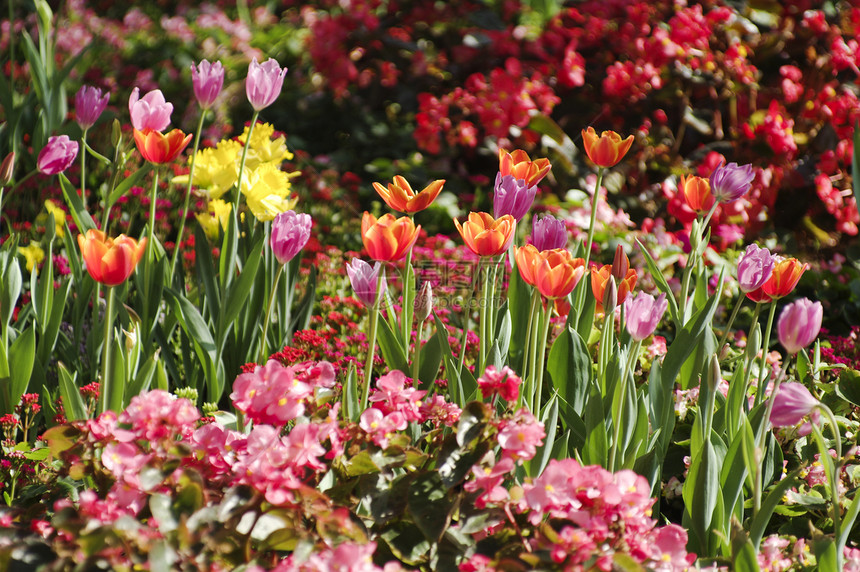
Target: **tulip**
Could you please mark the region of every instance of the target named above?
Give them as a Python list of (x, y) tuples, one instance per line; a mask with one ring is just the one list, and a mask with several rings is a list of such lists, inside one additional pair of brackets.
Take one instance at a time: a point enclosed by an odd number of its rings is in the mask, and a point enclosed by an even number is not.
[(557, 219), (551, 215), (547, 215), (539, 220), (536, 214), (533, 218), (533, 228), (530, 242), (540, 251), (566, 247), (568, 239), (566, 226), (562, 220)]
[(574, 259), (567, 250), (553, 250), (541, 252), (534, 266), (534, 274), (535, 286), (543, 297), (552, 300), (565, 297), (570, 294), (585, 273), (585, 261), (580, 258)]
[(765, 302), (781, 298), (792, 292), (801, 277), (808, 267), (808, 264), (805, 264), (794, 258), (779, 258), (775, 263), (770, 277), (765, 281), (761, 287), (753, 291), (747, 293), (747, 297), (756, 302)]
[(755, 244), (749, 244), (745, 251), (740, 257), (737, 264), (737, 278), (739, 287), (745, 294), (760, 289), (770, 277), (773, 271), (775, 263), (775, 257), (770, 253), (768, 249), (759, 247)]
[(540, 251), (533, 245), (530, 244), (516, 249), (515, 257), (519, 273), (524, 282), (532, 286), (535, 286), (534, 272), (534, 268), (537, 261), (540, 257), (540, 253), (545, 251)]
[(40, 172), (46, 175), (54, 175), (62, 172), (72, 165), (78, 153), (79, 145), (76, 141), (71, 141), (67, 135), (51, 136), (47, 143), (40, 152), (37, 159), (37, 167)]
[(255, 57), (249, 66), (245, 85), (247, 97), (255, 111), (259, 112), (272, 104), (280, 94), (287, 68), (281, 68), (276, 60), (272, 58), (260, 65)]
[(596, 312), (604, 312), (604, 305), (602, 301), (604, 297), (607, 284), (611, 276), (617, 280), (616, 285), (617, 290), (616, 295), (618, 304), (624, 303), (628, 295), (634, 288), (638, 279), (638, 275), (635, 269), (628, 269), (625, 275), (619, 280), (613, 276), (613, 265), (605, 265), (598, 270), (591, 270), (591, 283), (593, 293), (597, 302)]
[(755, 176), (752, 165), (748, 164), (741, 167), (735, 162), (726, 165), (722, 165), (716, 168), (712, 173), (709, 179), (712, 194), (718, 202), (729, 203), (737, 200), (747, 193)]
[(14, 172), (15, 162), (15, 153), (14, 151), (7, 154), (0, 165), (0, 188), (1, 188), (9, 184), (12, 180)]
[(284, 265), (294, 258), (305, 245), (310, 237), (312, 222), (310, 215), (306, 214), (297, 214), (292, 210), (278, 214), (273, 220), (271, 229), (270, 244), (273, 254), (280, 264)]
[(143, 255), (147, 239), (143, 238), (139, 243), (133, 239), (122, 234), (115, 238), (107, 237), (103, 231), (91, 229), (84, 235), (78, 235), (77, 239), (88, 272), (94, 280), (107, 286), (116, 286), (123, 283), (130, 276)]
[(678, 187), (683, 194), (686, 202), (691, 209), (698, 212), (706, 212), (714, 205), (714, 198), (711, 192), (709, 180), (696, 176), (682, 176), (679, 182)]
[(592, 126), (582, 132), (583, 141), (586, 153), (593, 163), (600, 167), (608, 168), (614, 166), (624, 157), (631, 147), (633, 140), (632, 135), (623, 140), (619, 134), (613, 131), (604, 131), (598, 136)]
[(143, 98), (139, 98), (139, 88), (135, 87), (129, 99), (129, 110), (133, 129), (141, 131), (152, 130), (162, 132), (169, 124), (173, 108), (172, 104), (166, 102), (161, 90), (154, 90), (147, 93)]
[(363, 243), (371, 258), (378, 261), (391, 262), (402, 259), (417, 240), (420, 229), (420, 225), (416, 227), (410, 217), (402, 217), (397, 219), (389, 213), (384, 215), (377, 220), (371, 213), (365, 212), (362, 219), (362, 226), (361, 230)]
[(497, 219), (493, 218), (489, 213), (481, 212), (470, 212), (467, 221), (462, 224), (455, 218), (454, 222), (468, 248), (479, 256), (495, 256), (506, 251), (510, 245), (514, 235), (517, 221), (510, 215), (505, 215)]
[(222, 90), (225, 72), (220, 61), (213, 64), (204, 59), (196, 66), (192, 63), (191, 68), (193, 89), (197, 100), (201, 108), (205, 110), (210, 108)]
[(381, 184), (374, 182), (373, 187), (389, 207), (396, 211), (410, 214), (424, 210), (435, 200), (442, 189), (446, 180), (436, 180), (431, 183), (420, 192), (415, 193), (404, 177), (397, 175), (386, 189)]
[(192, 134), (187, 134), (176, 128), (166, 134), (150, 129), (142, 131), (135, 129), (133, 134), (138, 150), (144, 158), (151, 163), (160, 164), (172, 162), (187, 146), (191, 140)]
[(611, 268), (611, 275), (618, 281), (622, 281), (628, 276), (629, 268), (629, 259), (624, 251), (623, 247), (619, 244), (616, 248), (616, 250)]
[(434, 304), (433, 303), (434, 298), (431, 284), (429, 281), (425, 281), (420, 289), (414, 302), (414, 309), (413, 320), (419, 324), (422, 324), (425, 320), (429, 318), (432, 313)]
[(547, 158), (538, 159), (531, 161), (528, 155), (525, 151), (519, 149), (509, 153), (503, 149), (499, 149), (499, 161), (500, 165), (499, 170), (502, 176), (512, 175), (516, 179), (523, 179), (529, 188), (536, 185), (545, 177), (551, 168), (550, 162)]
[[(358, 300), (366, 307), (372, 307), (376, 300), (378, 279), (382, 266), (380, 262), (375, 262), (373, 266), (362, 260), (357, 258), (353, 258), (346, 268), (349, 279)], [(381, 286), (380, 295), (385, 292), (386, 284), (383, 280)]]
[(634, 340), (641, 341), (653, 334), (668, 306), (665, 294), (661, 293), (656, 300), (649, 294), (641, 292), (635, 297), (629, 298), (625, 301), (626, 328)]
[(820, 331), (823, 315), (823, 309), (820, 302), (813, 302), (806, 298), (802, 298), (785, 307), (780, 315), (777, 325), (779, 341), (789, 354), (793, 355), (809, 345), (814, 341)]
[(84, 85), (80, 89), (76, 94), (75, 99), (75, 105), (76, 121), (82, 130), (86, 130), (96, 123), (98, 119), (103, 112), (109, 100), (110, 94), (106, 92), (103, 96), (101, 89)]
[(770, 418), (771, 424), (776, 427), (789, 427), (797, 425), (804, 417), (811, 414), (814, 422), (820, 417), (817, 409), (821, 404), (809, 391), (803, 384), (795, 382), (786, 382), (781, 384), (773, 397), (773, 403)]
[(496, 175), (493, 204), (494, 208), (494, 216), (498, 218), (504, 215), (510, 215), (518, 222), (524, 217), (534, 201), (537, 189), (535, 186), (528, 186), (525, 180), (516, 178), (511, 175), (502, 176), (501, 172)]

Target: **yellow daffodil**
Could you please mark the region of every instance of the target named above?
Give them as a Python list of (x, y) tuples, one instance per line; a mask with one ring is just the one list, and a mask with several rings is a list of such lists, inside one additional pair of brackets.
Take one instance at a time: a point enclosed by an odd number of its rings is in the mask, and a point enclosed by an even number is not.
[[(219, 142), (215, 148), (208, 148), (198, 151), (195, 162), (194, 179), (193, 183), (196, 187), (208, 190), (210, 197), (217, 199), (235, 185), (238, 177), (238, 168), (242, 145), (236, 141), (226, 139)], [(180, 185), (188, 183), (188, 175), (173, 177), (173, 182)]]
[(56, 227), (56, 236), (63, 239), (65, 231), (66, 213), (55, 201), (49, 199), (45, 201), (45, 207), (48, 213), (49, 214), (53, 214)]
[(232, 208), (232, 204), (219, 199), (209, 201), (208, 212), (202, 213), (198, 213), (196, 217), (203, 229), (206, 235), (211, 239), (217, 239), (219, 232), (219, 226), (226, 230), (229, 223), (230, 215)]
[[(274, 128), (271, 124), (263, 123), (258, 123), (255, 127), (252, 135), (246, 161), (246, 167), (254, 168), (264, 163), (271, 163), (278, 168), (284, 160), (291, 160), (294, 156), (287, 148), (283, 134), (273, 140)], [(246, 127), (244, 133), (237, 138), (243, 145), (247, 138), (249, 128)]]
[(262, 163), (257, 168), (249, 170), (246, 168), (247, 175), (243, 175), (243, 180), (241, 184), (241, 192), (245, 195), (247, 203), (253, 214), (260, 221), (270, 221), (278, 214), (291, 209), (296, 203), (295, 199), (289, 199), (290, 185), (289, 179), (299, 173), (285, 173), (270, 163)]
[(36, 243), (31, 243), (25, 247), (18, 247), (18, 252), (26, 258), (26, 267), (28, 272), (32, 272), (33, 268), (35, 267), (43, 261), (45, 257), (45, 251)]

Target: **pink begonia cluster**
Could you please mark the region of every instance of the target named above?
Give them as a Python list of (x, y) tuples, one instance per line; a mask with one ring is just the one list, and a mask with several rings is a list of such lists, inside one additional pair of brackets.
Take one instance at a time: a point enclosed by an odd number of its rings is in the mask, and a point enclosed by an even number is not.
[[(373, 564), (372, 559), (376, 547), (376, 543), (359, 544), (351, 542), (344, 542), (336, 547), (316, 552), (308, 556), (306, 560), (300, 562), (294, 555), (284, 559), (279, 565), (272, 569), (272, 572), (396, 572), (404, 570), (398, 562), (390, 562), (383, 567), (379, 567)], [(250, 569), (249, 572), (262, 572), (262, 568), (258, 569)]]
[[(770, 535), (762, 540), (760, 550), (757, 557), (759, 567), (762, 572), (782, 572), (795, 569), (799, 566), (812, 569), (816, 563), (811, 549), (805, 538), (791, 539), (777, 535)], [(860, 572), (860, 549), (846, 546), (843, 551), (843, 572)]]

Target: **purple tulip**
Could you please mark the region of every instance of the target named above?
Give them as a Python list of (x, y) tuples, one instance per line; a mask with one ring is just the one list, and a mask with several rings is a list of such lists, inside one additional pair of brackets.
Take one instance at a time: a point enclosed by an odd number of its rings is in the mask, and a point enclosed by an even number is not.
[(737, 278), (740, 289), (745, 293), (749, 293), (758, 289), (769, 279), (772, 273), (776, 260), (775, 256), (770, 253), (768, 249), (759, 247), (755, 244), (750, 244), (738, 260), (737, 267)]
[(78, 152), (79, 146), (76, 141), (71, 141), (67, 135), (51, 136), (48, 141), (39, 154), (37, 160), (37, 167), (40, 172), (46, 175), (54, 175), (65, 171), (74, 161)]
[(739, 199), (749, 191), (752, 182), (755, 177), (755, 173), (753, 172), (752, 165), (748, 164), (741, 167), (736, 163), (733, 162), (726, 165), (722, 165), (716, 168), (712, 173), (709, 179), (711, 192), (717, 201), (725, 203), (729, 203)]
[(281, 68), (276, 60), (272, 58), (260, 65), (255, 57), (249, 66), (246, 82), (246, 94), (254, 110), (258, 112), (272, 104), (280, 94), (287, 68)]
[(567, 246), (568, 239), (567, 230), (564, 222), (550, 215), (547, 215), (539, 220), (536, 214), (533, 218), (533, 228), (530, 242), (540, 251), (563, 248)]
[(213, 64), (204, 59), (196, 66), (192, 63), (191, 68), (193, 88), (196, 98), (201, 108), (205, 110), (210, 108), (222, 90), (225, 72), (223, 67), (220, 61)]
[(777, 325), (779, 341), (790, 355), (794, 355), (814, 341), (820, 330), (823, 317), (823, 309), (820, 302), (813, 302), (806, 298), (795, 301), (784, 308), (779, 318)]
[(534, 201), (537, 189), (536, 185), (529, 188), (524, 179), (517, 179), (511, 175), (503, 176), (498, 172), (495, 182), (495, 189), (493, 202), (494, 208), (494, 217), (497, 218), (509, 214), (518, 222), (525, 216)]
[[(377, 285), (382, 264), (378, 261), (372, 266), (363, 260), (357, 258), (353, 258), (346, 268), (349, 279), (358, 300), (367, 307), (372, 307), (376, 301), (377, 295)], [(383, 279), (381, 285), (380, 296), (385, 292), (386, 284)]]
[(641, 341), (649, 337), (655, 330), (668, 306), (665, 294), (661, 293), (656, 300), (650, 295), (640, 291), (636, 297), (628, 297), (625, 302), (626, 328), (634, 340)]
[(80, 89), (76, 94), (75, 99), (75, 105), (76, 121), (82, 130), (86, 130), (96, 123), (98, 119), (103, 112), (109, 100), (110, 94), (106, 92), (103, 96), (101, 89), (84, 85)]
[(817, 421), (820, 415), (816, 408), (821, 404), (802, 383), (786, 382), (781, 384), (773, 398), (773, 404), (770, 416), (770, 423), (776, 427), (788, 427), (796, 425), (806, 416), (811, 414), (813, 421)]
[(133, 127), (140, 132), (149, 129), (157, 131), (163, 131), (169, 123), (173, 108), (172, 104), (167, 102), (160, 90), (154, 90), (147, 93), (142, 99), (139, 95), (139, 88), (135, 87), (129, 99), (129, 110)]
[(272, 223), (270, 242), (271, 249), (279, 263), (283, 265), (291, 261), (305, 245), (310, 237), (312, 222), (310, 215), (306, 214), (298, 214), (290, 210), (279, 214), (275, 217)]

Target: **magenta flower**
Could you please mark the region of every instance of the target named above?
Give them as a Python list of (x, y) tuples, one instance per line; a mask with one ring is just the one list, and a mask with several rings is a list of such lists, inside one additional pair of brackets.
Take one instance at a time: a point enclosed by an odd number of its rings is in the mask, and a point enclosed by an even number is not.
[(736, 163), (733, 162), (726, 165), (721, 165), (714, 170), (709, 178), (711, 193), (717, 201), (724, 203), (729, 203), (739, 199), (747, 193), (755, 176), (752, 165), (748, 164), (741, 167)]
[(777, 326), (779, 341), (791, 356), (795, 354), (813, 342), (819, 333), (823, 317), (823, 309), (820, 302), (813, 302), (806, 298), (802, 298), (785, 307), (780, 315)]
[(310, 237), (312, 222), (310, 215), (306, 214), (298, 214), (290, 210), (279, 214), (275, 217), (272, 223), (270, 242), (271, 249), (279, 263), (283, 265), (291, 261), (305, 245)]
[(517, 400), (519, 396), (519, 388), (522, 383), (522, 379), (512, 370), (508, 366), (504, 366), (500, 371), (491, 365), (486, 368), (485, 374), (478, 378), (477, 382), (482, 395), (486, 398), (496, 395), (500, 395), (504, 399), (509, 402), (513, 402)]
[(536, 214), (533, 218), (533, 226), (532, 235), (529, 241), (540, 251), (557, 249), (566, 247), (568, 240), (567, 230), (564, 222), (548, 214), (539, 220)]
[(163, 131), (170, 122), (170, 118), (174, 106), (166, 101), (160, 90), (154, 90), (147, 93), (142, 99), (139, 95), (139, 88), (135, 87), (129, 99), (129, 110), (133, 127), (140, 132), (149, 129), (156, 131)]
[(109, 100), (110, 94), (106, 92), (103, 96), (101, 89), (84, 85), (80, 89), (76, 94), (75, 99), (75, 105), (76, 121), (82, 130), (86, 130), (96, 123), (98, 119), (103, 112)]
[[(357, 258), (353, 258), (346, 268), (349, 279), (358, 300), (367, 307), (371, 307), (375, 302), (377, 295), (377, 285), (379, 274), (382, 268), (381, 263), (377, 261), (372, 267), (366, 262)], [(381, 285), (380, 297), (385, 290), (387, 284), (383, 281)]]
[(222, 90), (225, 72), (223, 67), (220, 61), (213, 64), (204, 59), (197, 66), (191, 65), (192, 80), (195, 96), (201, 108), (205, 110), (210, 108)]
[(536, 452), (536, 448), (541, 445), (546, 435), (543, 423), (537, 420), (532, 413), (528, 412), (524, 407), (514, 413), (514, 417), (509, 420), (501, 420), (497, 440), (505, 456), (518, 460), (528, 460), (533, 458)]
[(40, 172), (46, 175), (54, 175), (65, 171), (74, 161), (78, 153), (79, 145), (76, 141), (71, 141), (67, 135), (51, 136), (47, 143), (40, 152), (37, 159), (37, 167)]
[(665, 294), (661, 293), (656, 300), (650, 295), (640, 291), (635, 298), (629, 297), (625, 300), (626, 328), (634, 340), (641, 341), (649, 337), (655, 330), (668, 306)]
[(272, 58), (260, 65), (255, 57), (249, 66), (246, 82), (246, 94), (254, 110), (258, 112), (272, 104), (280, 94), (287, 68), (281, 68), (276, 60)]
[(511, 175), (502, 176), (499, 172), (496, 177), (493, 203), (494, 207), (494, 217), (497, 219), (509, 213), (516, 221), (520, 221), (531, 207), (534, 201), (537, 190), (536, 186), (529, 187), (524, 179), (517, 179)]
[(811, 414), (813, 421), (817, 421), (820, 416), (817, 407), (820, 403), (803, 384), (795, 382), (786, 382), (781, 384), (773, 398), (773, 404), (770, 416), (770, 423), (776, 427), (788, 427), (797, 425), (804, 417)]
[(745, 293), (749, 293), (758, 289), (769, 279), (772, 273), (776, 260), (775, 256), (770, 253), (768, 249), (759, 247), (755, 244), (750, 244), (738, 260), (737, 267), (737, 278), (740, 289)]

